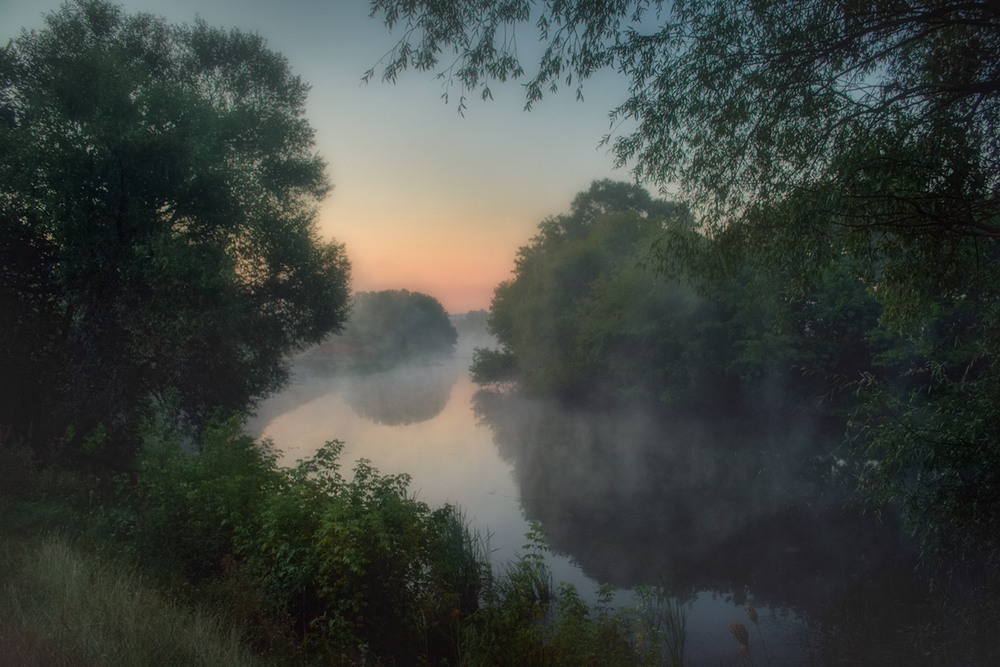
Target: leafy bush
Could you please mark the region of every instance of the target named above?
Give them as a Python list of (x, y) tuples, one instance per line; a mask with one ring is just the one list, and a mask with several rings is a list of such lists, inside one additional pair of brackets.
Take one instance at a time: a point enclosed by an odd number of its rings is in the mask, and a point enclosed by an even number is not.
[(530, 533), (526, 554), (495, 575), (483, 548), (454, 507), (431, 508), (408, 495), (409, 475), (383, 475), (362, 458), (348, 477), (341, 472), (342, 442), (330, 441), (292, 468), (279, 468), (274, 447), (240, 433), (240, 417), (216, 415), (195, 439), (163, 419), (147, 428), (136, 481), (129, 487), (130, 517), (122, 525), (137, 557), (179, 590), (213, 595), (242, 624), (251, 626), (259, 648), (267, 648), (278, 625), (285, 636), (295, 635), (308, 654), (334, 664), (371, 659), (400, 663), (435, 662), (474, 664), (576, 664), (595, 660), (601, 664), (635, 664), (650, 652), (632, 642), (633, 622), (627, 615), (602, 611), (595, 616), (571, 586), (554, 587), (543, 555), (546, 549), (540, 528)]
[(224, 595), (251, 590), (268, 618), (284, 618), (308, 647), (335, 660), (372, 655), (395, 659), (421, 654), (430, 659), (454, 658), (458, 615), (472, 612), (478, 600), (480, 568), (472, 541), (458, 511), (449, 506), (433, 511), (407, 494), (408, 475), (381, 475), (365, 460), (358, 461), (350, 480), (341, 475), (339, 460), (342, 443), (333, 440), (291, 469), (277, 467), (277, 453), (268, 441), (260, 442), (239, 433), (240, 416), (216, 417), (202, 431), (198, 445), (185, 450), (179, 433), (162, 425), (148, 430), (140, 461), (140, 471), (131, 492), (132, 520), (127, 524), (137, 556), (158, 570), (200, 588), (209, 587)]

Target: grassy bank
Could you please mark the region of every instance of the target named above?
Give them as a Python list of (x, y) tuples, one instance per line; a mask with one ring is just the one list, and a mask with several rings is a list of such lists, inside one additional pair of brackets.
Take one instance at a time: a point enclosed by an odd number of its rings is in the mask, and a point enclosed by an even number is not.
[(158, 665), (226, 666), (263, 664), (248, 650), (239, 631), (227, 623), (220, 613), (199, 609), (170, 600), (131, 566), (113, 558), (88, 551), (73, 539), (59, 534), (28, 536), (7, 532), (0, 536), (0, 652), (7, 665), (69, 666)]
[(486, 550), (454, 507), (431, 508), (409, 495), (406, 475), (382, 475), (360, 460), (348, 477), (340, 473), (339, 443), (329, 443), (293, 468), (278, 468), (272, 446), (240, 434), (235, 417), (204, 428), (197, 448), (180, 447), (181, 437), (166, 426), (150, 431), (133, 475), (107, 474), (51, 465), (38, 469), (26, 451), (0, 445), (0, 652), (12, 665), (242, 665), (265, 664), (294, 665), (499, 665), (660, 664), (658, 633), (634, 610), (590, 609), (571, 587), (555, 586), (545, 565), (542, 534), (533, 535), (523, 556), (502, 568), (491, 565)]

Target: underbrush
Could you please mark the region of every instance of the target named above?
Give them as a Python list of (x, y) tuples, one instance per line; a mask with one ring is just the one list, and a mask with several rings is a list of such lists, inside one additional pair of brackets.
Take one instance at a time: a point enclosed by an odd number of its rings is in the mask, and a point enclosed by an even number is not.
[(657, 632), (634, 610), (591, 609), (571, 586), (554, 587), (547, 569), (541, 532), (533, 532), (522, 556), (503, 568), (491, 565), (486, 548), (455, 507), (431, 508), (409, 495), (407, 475), (383, 475), (362, 459), (348, 476), (340, 471), (341, 442), (329, 442), (291, 468), (278, 467), (274, 447), (241, 434), (239, 416), (215, 419), (196, 437), (164, 420), (147, 425), (135, 473), (113, 477), (51, 466), (37, 470), (25, 450), (0, 446), (4, 510), (0, 649), (23, 664), (111, 665), (126, 664), (462, 664), (660, 664)]
[[(635, 607), (613, 608), (610, 589), (600, 589), (596, 606), (587, 603), (573, 586), (552, 582), (542, 529), (533, 529), (520, 556), (502, 567), (490, 563), (488, 548), (454, 507), (431, 508), (409, 495), (407, 475), (383, 475), (362, 459), (349, 475), (341, 473), (339, 441), (329, 442), (291, 468), (278, 467), (275, 448), (242, 434), (238, 416), (213, 420), (196, 438), (162, 420), (147, 427), (135, 474), (117, 476), (51, 465), (38, 469), (28, 451), (0, 443), (0, 654), (12, 665), (425, 665), (684, 665), (686, 605), (665, 590), (640, 587)], [(994, 585), (983, 584), (962, 597), (913, 595), (916, 602), (899, 609), (856, 588), (831, 601), (830, 613), (819, 620), (809, 644), (813, 664), (992, 664), (997, 657), (993, 630), (1000, 619)], [(749, 660), (752, 640), (742, 624), (733, 624), (734, 662)], [(770, 664), (764, 646), (753, 646), (754, 664)]]

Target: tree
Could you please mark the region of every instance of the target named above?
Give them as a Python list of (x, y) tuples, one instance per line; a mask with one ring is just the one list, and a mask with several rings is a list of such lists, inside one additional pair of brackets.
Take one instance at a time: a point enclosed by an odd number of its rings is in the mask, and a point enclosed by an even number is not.
[(571, 212), (541, 222), (538, 234), (517, 253), (514, 276), (496, 288), (488, 324), (501, 349), (475, 351), (472, 377), (482, 384), (517, 381), (524, 391), (576, 397), (650, 402), (680, 413), (780, 416), (822, 402), (824, 415), (843, 408), (844, 378), (872, 368), (869, 332), (876, 324), (880, 309), (846, 259), (828, 264), (813, 281), (792, 287), (783, 283), (781, 274), (749, 259), (722, 275), (685, 274), (679, 279), (665, 279), (649, 266), (655, 243), (688, 244), (708, 257), (714, 242), (692, 230), (686, 209), (673, 203), (655, 200), (635, 184), (597, 182), (574, 199)]
[[(517, 50), (517, 31), (533, 20), (544, 49), (535, 73), (525, 83), (527, 108), (565, 82), (582, 94), (585, 79), (601, 69), (614, 69), (630, 80), (630, 97), (614, 110), (616, 118), (636, 121), (636, 130), (614, 142), (620, 160), (637, 159), (637, 174), (658, 184), (679, 181), (700, 204), (713, 203), (718, 213), (737, 214), (748, 206), (836, 176), (831, 184), (847, 190), (849, 173), (837, 173), (838, 160), (863, 138), (889, 140), (894, 130), (907, 147), (938, 148), (928, 159), (896, 165), (886, 156), (870, 155), (868, 177), (881, 167), (940, 175), (940, 158), (952, 155), (954, 172), (925, 203), (929, 212), (943, 213), (968, 198), (959, 193), (988, 195), (997, 184), (996, 123), (1000, 92), (1000, 65), (995, 57), (1000, 41), (1000, 13), (992, 2), (945, 0), (910, 3), (825, 0), (762, 3), (749, 0), (689, 0), (664, 7), (662, 0), (626, 0), (610, 3), (517, 0), (513, 2), (408, 2), (373, 0), (372, 16), (381, 16), (388, 27), (404, 26), (403, 37), (384, 62), (383, 79), (394, 80), (405, 68), (435, 69), (447, 50), (456, 54), (440, 75), (468, 92), (480, 90), (487, 98), (490, 84), (526, 75)], [(996, 201), (938, 220), (938, 225), (962, 233), (996, 235)], [(888, 197), (882, 204), (921, 218), (921, 211)]]
[(429, 295), (403, 289), (356, 293), (354, 297), (350, 319), (339, 340), (333, 342), (335, 347), (347, 347), (363, 354), (391, 360), (416, 358), (420, 356), (452, 354), (459, 335), (451, 323), (447, 312), (437, 299)]
[[(0, 328), (5, 379), (15, 378), (0, 415), (4, 426), (26, 437), (46, 438), (72, 424), (82, 434), (101, 424), (126, 433), (145, 403), (178, 388), (185, 416), (197, 421), (215, 406), (244, 410), (281, 385), (287, 377), (284, 355), (339, 328), (347, 310), (349, 265), (342, 246), (321, 240), (313, 222), (316, 204), (328, 190), (323, 161), (313, 152), (313, 132), (303, 116), (307, 87), (259, 36), (210, 28), (200, 20), (192, 26), (174, 26), (147, 14), (129, 15), (105, 0), (78, 0), (47, 16), (44, 30), (20, 34), (0, 55), (0, 209), (4, 320)], [(11, 399), (27, 387), (34, 403), (25, 413)]]
[[(513, 278), (500, 284), (495, 291), (488, 323), (501, 348), (497, 351), (476, 350), (472, 375), (482, 383), (516, 380), (528, 391), (580, 396), (619, 392), (655, 394), (663, 389), (662, 377), (667, 371), (665, 358), (640, 360), (636, 354), (652, 354), (652, 348), (637, 346), (639, 336), (628, 338), (629, 328), (644, 328), (657, 334), (688, 327), (688, 323), (678, 312), (688, 290), (656, 278), (651, 270), (640, 265), (648, 256), (653, 241), (675, 227), (686, 227), (686, 209), (671, 202), (653, 199), (646, 190), (632, 184), (597, 181), (573, 199), (570, 212), (541, 221), (537, 235), (518, 251)], [(653, 341), (659, 352), (668, 347), (666, 340)]]
[[(630, 81), (629, 95), (612, 111), (612, 121), (634, 129), (609, 138), (621, 163), (633, 164), (636, 177), (662, 188), (677, 187), (702, 233), (715, 239), (709, 262), (695, 247), (661, 243), (661, 266), (670, 272), (738, 270), (747, 254), (782, 274), (782, 282), (804, 294), (813, 278), (841, 260), (851, 264), (851, 285), (861, 278), (882, 305), (880, 330), (892, 353), (911, 351), (909, 368), (894, 364), (866, 373), (855, 434), (866, 458), (885, 462), (873, 468), (875, 495), (907, 507), (917, 530), (965, 549), (970, 535), (992, 535), (1000, 521), (996, 420), (993, 406), (1000, 398), (1000, 341), (995, 334), (1000, 306), (1000, 122), (1000, 8), (989, 0), (851, 1), (676, 0), (560, 1), (409, 2), (374, 0), (371, 11), (390, 27), (403, 26), (402, 39), (382, 64), (382, 76), (391, 82), (407, 67), (434, 70), (463, 91), (490, 96), (490, 84), (526, 77), (515, 33), (533, 25), (544, 47), (536, 68), (525, 82), (527, 108), (561, 85), (575, 85), (581, 95), (585, 79), (601, 69), (612, 69)], [(1000, 555), (1000, 545), (989, 537), (987, 550)]]

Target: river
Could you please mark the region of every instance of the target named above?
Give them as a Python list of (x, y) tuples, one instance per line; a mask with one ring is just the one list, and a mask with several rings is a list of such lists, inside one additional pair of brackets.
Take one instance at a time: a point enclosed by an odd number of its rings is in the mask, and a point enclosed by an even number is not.
[[(453, 359), (359, 373), (307, 354), (295, 360), (290, 387), (267, 400), (247, 426), (250, 433), (272, 439), (289, 465), (313, 453), (327, 439), (344, 441), (343, 468), (365, 457), (383, 474), (409, 473), (411, 493), (434, 508), (448, 502), (461, 508), (474, 529), (487, 538), (493, 561), (500, 564), (521, 554), (532, 522), (540, 524), (547, 534), (553, 580), (574, 584), (583, 596), (594, 601), (599, 582), (614, 585), (619, 603), (634, 601), (629, 590), (641, 583), (668, 586), (685, 604), (687, 619), (686, 665), (743, 664), (727, 626), (739, 621), (751, 629), (751, 648), (774, 665), (807, 663), (817, 640), (817, 621), (858, 582), (907, 568), (894, 532), (851, 509), (839, 482), (841, 462), (834, 456), (817, 456), (819, 434), (805, 420), (749, 427), (722, 419), (667, 423), (640, 413), (626, 415), (571, 409), (510, 394), (482, 391), (468, 377), (471, 346), (466, 342)], [(761, 637), (749, 622), (743, 604), (750, 600), (758, 610)]]

